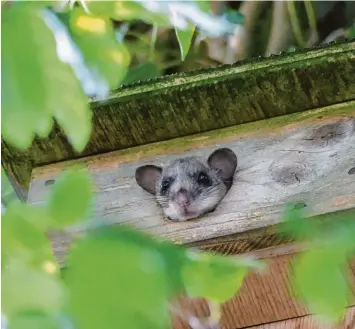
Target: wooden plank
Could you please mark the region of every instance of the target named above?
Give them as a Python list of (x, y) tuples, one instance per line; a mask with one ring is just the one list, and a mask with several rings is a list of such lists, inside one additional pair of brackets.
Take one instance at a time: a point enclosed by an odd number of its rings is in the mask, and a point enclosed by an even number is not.
[(355, 307), (349, 307), (346, 314), (345, 318), (340, 324), (332, 326), (323, 323), (317, 320), (316, 316), (309, 315), (301, 317), (277, 322), (269, 323), (251, 327), (247, 327), (250, 329), (351, 329), (355, 328)]
[[(265, 259), (268, 265), (268, 270), (263, 273), (252, 273), (246, 278), (240, 291), (230, 300), (222, 305), (221, 329), (227, 329), (248, 328), (254, 326), (259, 326), (268, 323), (273, 324), (277, 321), (284, 323), (288, 319), (304, 317), (310, 314), (308, 310), (298, 301), (291, 296), (289, 288), (289, 274), (292, 267), (291, 261), (298, 253), (292, 253)], [(184, 316), (179, 312), (172, 312), (173, 329), (190, 329), (186, 322), (186, 313), (190, 316), (195, 316), (201, 319), (207, 318), (209, 314), (208, 306), (204, 299), (193, 299), (181, 298), (173, 304), (175, 309), (181, 310)], [(351, 274), (353, 298), (349, 305), (355, 305), (355, 259), (351, 263), (352, 267), (349, 273)], [(280, 327), (289, 329), (294, 327)], [(275, 328), (271, 326), (265, 328)]]
[(120, 88), (107, 100), (92, 103), (93, 115), (93, 131), (90, 142), (82, 154), (76, 154), (60, 129), (56, 126), (48, 138), (35, 140), (31, 149), (24, 152), (16, 150), (2, 141), (2, 164), (8, 173), (16, 179), (20, 185), (28, 187), (32, 167), (50, 163), (87, 156), (198, 133), (287, 114), (298, 112), (355, 99), (353, 84), (355, 77), (355, 42), (348, 42), (326, 45), (310, 50), (306, 49), (271, 57), (251, 59), (211, 69), (200, 70), (164, 77), (150, 81)]
[[(286, 202), (293, 201), (305, 202), (308, 215), (315, 216), (355, 208), (355, 175), (350, 175), (349, 170), (355, 166), (355, 110), (345, 116), (333, 115), (310, 119), (296, 123), (273, 127), (271, 118), (262, 129), (250, 132), (243, 125), (227, 129), (227, 132), (217, 131), (212, 135), (206, 134), (183, 138), (185, 149), (164, 148), (175, 144), (166, 142), (159, 146), (146, 145), (135, 151), (125, 158), (124, 152), (113, 152), (104, 156), (92, 157), (76, 161), (87, 166), (93, 177), (96, 190), (94, 216), (103, 224), (118, 224), (125, 223), (178, 243), (196, 243), (215, 238), (243, 233), (248, 234), (260, 230), (257, 234), (261, 238), (265, 238), (265, 234), (270, 226), (279, 222)], [(134, 171), (138, 166), (152, 162), (162, 164), (176, 157), (192, 154), (207, 156), (217, 145), (231, 147), (239, 157), (239, 169), (235, 177), (235, 183), (216, 211), (200, 219), (180, 223), (176, 223), (163, 219), (160, 210), (150, 195), (141, 189), (134, 181)], [(32, 204), (41, 204), (45, 199), (52, 185), (45, 183), (49, 180), (55, 180), (62, 170), (74, 162), (69, 162), (37, 168), (33, 172), (29, 200)], [(69, 227), (66, 234), (56, 233), (53, 239), (56, 254), (61, 258), (72, 236), (85, 232), (87, 224)], [(146, 157), (144, 149), (152, 150), (150, 157)]]

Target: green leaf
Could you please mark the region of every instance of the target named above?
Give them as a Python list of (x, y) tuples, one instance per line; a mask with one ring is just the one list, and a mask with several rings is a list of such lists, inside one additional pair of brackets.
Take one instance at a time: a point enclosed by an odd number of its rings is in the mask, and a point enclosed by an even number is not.
[(31, 6), (28, 1), (8, 8), (4, 11), (2, 26), (2, 40), (3, 44), (2, 61), (2, 137), (12, 145), (21, 149), (29, 148), (36, 133), (41, 137), (46, 137), (52, 128), (54, 115), (63, 128), (74, 148), (78, 151), (82, 151), (86, 145), (91, 131), (91, 114), (87, 105), (88, 100), (83, 91), (71, 68), (57, 58), (56, 43), (52, 32), (43, 21), (41, 7)]
[(86, 170), (80, 170), (76, 168), (73, 168), (66, 171), (56, 182), (53, 186), (53, 190), (48, 201), (48, 206), (49, 212), (54, 219), (57, 226), (62, 227), (84, 219), (90, 209), (92, 193), (92, 183), (89, 175)]
[(129, 68), (128, 72), (122, 84), (127, 85), (127, 84), (131, 84), (138, 81), (142, 81), (150, 79), (157, 77), (161, 75), (161, 71), (157, 65), (153, 62), (147, 62), (142, 64), (134, 66)]
[(1, 197), (2, 201), (6, 207), (10, 202), (18, 201), (19, 200), (15, 191), (3, 167), (1, 167)]
[(110, 88), (115, 88), (121, 83), (127, 72), (128, 67), (130, 63), (130, 55), (126, 48), (123, 44), (117, 42), (111, 21), (107, 18), (98, 15), (86, 14), (84, 10), (80, 8), (76, 8), (71, 12), (70, 25), (73, 39), (83, 54), (87, 64), (94, 72), (98, 72), (103, 79), (106, 80)]
[(226, 16), (227, 20), (231, 22), (232, 23), (243, 25), (244, 25), (245, 21), (244, 15), (240, 12), (235, 10), (229, 10), (226, 12)]
[(194, 34), (195, 30), (195, 26), (190, 23), (189, 22), (187, 29), (183, 30), (175, 28), (175, 31), (179, 44), (181, 56), (182, 61), (184, 61), (189, 50), (191, 45), (192, 38)]
[(301, 240), (313, 237), (319, 232), (319, 225), (313, 220), (305, 218), (305, 213), (304, 208), (299, 208), (303, 205), (301, 204), (291, 204), (287, 205), (283, 217), (283, 222), (279, 226), (279, 232), (292, 238), (297, 238), (295, 239)]
[(167, 27), (171, 26), (170, 18), (166, 15), (155, 13), (146, 9), (140, 4), (134, 1), (91, 1), (87, 3), (88, 9), (93, 13), (106, 16), (119, 21), (132, 21), (139, 20), (145, 22), (149, 24), (155, 24), (162, 27)]
[(167, 328), (169, 315), (167, 305), (167, 281), (164, 260), (156, 250), (147, 247), (144, 242), (140, 245), (123, 239), (119, 229), (112, 228), (100, 231), (79, 241), (68, 257), (68, 267), (66, 271), (65, 278), (71, 293), (70, 310), (74, 320), (78, 327), (89, 329), (106, 328), (128, 328), (132, 329), (145, 327), (152, 328)]
[(203, 1), (197, 1), (196, 3), (201, 11), (209, 14), (211, 13), (211, 1), (207, 1), (201, 0)]
[[(48, 118), (51, 115), (50, 110), (46, 105), (45, 91), (46, 77), (43, 68), (51, 62), (50, 54), (46, 55), (42, 52), (44, 47), (50, 48), (53, 44), (50, 33), (44, 23), (41, 19), (36, 8), (18, 5), (4, 10), (2, 26), (2, 98), (2, 136), (11, 144), (19, 148), (26, 148), (30, 146), (36, 132), (38, 131), (42, 132), (48, 128)], [(43, 47), (36, 41), (35, 37), (42, 40)], [(22, 51), (26, 48), (26, 52)]]
[(9, 319), (9, 323), (8, 328), (11, 329), (59, 329), (60, 325), (55, 317), (48, 315), (43, 312), (37, 311), (23, 311), (14, 315)]
[(345, 275), (348, 265), (346, 258), (342, 250), (337, 248), (335, 244), (330, 244), (326, 247), (320, 248), (314, 248), (299, 255), (293, 263), (293, 275), (291, 283), (295, 293), (298, 298), (305, 302), (311, 312), (322, 316), (335, 323), (344, 315), (345, 309), (350, 303), (351, 290), (347, 279)]
[(2, 311), (9, 317), (15, 315), (24, 310), (38, 310), (47, 314), (54, 314), (58, 312), (62, 306), (66, 298), (64, 288), (60, 281), (60, 279), (53, 275), (27, 266), (21, 261), (15, 258), (10, 258), (7, 268), (2, 273)]
[(219, 303), (223, 303), (233, 297), (240, 288), (246, 275), (248, 274), (251, 269), (260, 267), (262, 263), (257, 261), (252, 261), (241, 258), (229, 258), (220, 256), (204, 254), (191, 254), (192, 258), (183, 268), (183, 278), (188, 294), (193, 297), (204, 297)]
[(45, 235), (45, 231), (51, 223), (51, 219), (46, 212), (42, 208), (20, 203), (11, 203), (2, 218), (2, 229), (1, 233), (2, 241), (2, 250), (3, 254), (6, 258), (11, 257), (16, 257), (31, 266), (44, 269), (49, 266), (52, 272), (58, 271), (57, 265), (53, 255), (50, 242)]
[(348, 34), (349, 32), (349, 36), (348, 37), (350, 40), (355, 39), (355, 26), (351, 26), (349, 29)]

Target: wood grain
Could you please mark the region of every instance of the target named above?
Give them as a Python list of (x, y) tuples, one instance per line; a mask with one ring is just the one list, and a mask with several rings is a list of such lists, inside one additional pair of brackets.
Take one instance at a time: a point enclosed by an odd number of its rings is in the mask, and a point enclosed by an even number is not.
[(355, 307), (349, 307), (346, 314), (345, 318), (340, 324), (332, 326), (324, 323), (318, 320), (315, 316), (309, 315), (277, 322), (269, 323), (256, 326), (248, 327), (250, 329), (355, 329)]
[(92, 102), (93, 116), (93, 129), (91, 138), (83, 153), (77, 154), (71, 146), (62, 130), (55, 126), (47, 139), (35, 139), (30, 150), (19, 151), (2, 141), (2, 164), (9, 176), (14, 178), (20, 186), (28, 187), (32, 168), (37, 166), (146, 144), (213, 130), (240, 124), (331, 105), (342, 102), (354, 100), (355, 60), (354, 54), (355, 42), (349, 41), (341, 43), (321, 46), (315, 49), (305, 49), (266, 58), (255, 58), (215, 68), (195, 71), (165, 77), (121, 88), (115, 91), (109, 99), (99, 102)]
[[(294, 327), (282, 327), (280, 323), (287, 323), (286, 319), (300, 318), (310, 314), (308, 310), (297, 300), (290, 294), (289, 283), (290, 275), (292, 268), (292, 260), (298, 253), (291, 252), (290, 254), (267, 258), (266, 259), (268, 267), (266, 272), (258, 273), (252, 273), (246, 278), (240, 291), (230, 300), (222, 305), (221, 329), (228, 329), (247, 328), (267, 324), (271, 325), (264, 328), (274, 328), (272, 325), (276, 326), (275, 321), (280, 321), (278, 325), (282, 328), (289, 329)], [(208, 317), (209, 313), (208, 305), (204, 299), (189, 299), (182, 297), (172, 305), (181, 312), (172, 312), (173, 329), (190, 329), (186, 323), (186, 315), (195, 316), (202, 320)], [(349, 306), (355, 305), (355, 259), (349, 268), (349, 272), (352, 284), (353, 300), (349, 301)], [(311, 323), (317, 323), (312, 316)], [(289, 323), (299, 323), (295, 320)], [(295, 327), (301, 329), (309, 327)]]
[[(355, 117), (337, 117), (320, 119), (290, 127), (267, 129), (251, 136), (238, 136), (237, 129), (234, 137), (216, 139), (216, 144), (182, 153), (174, 153), (172, 149), (169, 155), (145, 158), (135, 162), (121, 163), (121, 152), (113, 152), (105, 157), (92, 158), (80, 161), (89, 169), (95, 184), (95, 203), (93, 211), (98, 223), (107, 225), (124, 223), (177, 243), (190, 243), (262, 229), (278, 223), (284, 210), (285, 203), (292, 201), (305, 203), (308, 217), (354, 208), (355, 204), (355, 176), (348, 173), (355, 165)], [(239, 165), (234, 184), (215, 212), (200, 219), (181, 223), (170, 222), (162, 217), (160, 210), (150, 195), (139, 187), (133, 179), (135, 170), (140, 165), (150, 163), (165, 164), (174, 158), (191, 154), (206, 157), (217, 147), (229, 147), (235, 151), (239, 159)], [(62, 170), (72, 163), (68, 162), (35, 169), (29, 195), (29, 203), (40, 204), (45, 200), (53, 185), (47, 184), (49, 180), (55, 180)], [(88, 223), (67, 228), (67, 235), (57, 234), (54, 239), (56, 254), (60, 253), (58, 249), (74, 234), (80, 234), (89, 228)], [(195, 148), (201, 141), (195, 140)]]

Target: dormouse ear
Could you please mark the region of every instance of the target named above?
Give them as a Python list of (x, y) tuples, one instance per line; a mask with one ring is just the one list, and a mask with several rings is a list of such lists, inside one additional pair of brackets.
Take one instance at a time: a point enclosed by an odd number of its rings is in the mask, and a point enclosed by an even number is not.
[(156, 193), (156, 184), (160, 177), (161, 176), (162, 168), (157, 166), (152, 165), (148, 165), (144, 166), (138, 167), (135, 173), (136, 183), (137, 181), (138, 185), (146, 191), (150, 193), (155, 195)]
[(221, 148), (213, 152), (209, 157), (207, 161), (208, 165), (213, 169), (217, 171), (217, 173), (222, 179), (228, 191), (232, 185), (233, 181), (234, 174), (237, 167), (237, 157), (233, 151), (228, 148)]

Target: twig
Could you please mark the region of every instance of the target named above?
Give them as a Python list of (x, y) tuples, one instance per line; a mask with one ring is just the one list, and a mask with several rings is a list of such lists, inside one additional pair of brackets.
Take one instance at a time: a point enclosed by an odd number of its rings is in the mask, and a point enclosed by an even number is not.
[[(220, 62), (218, 63), (223, 63), (223, 60), (225, 56), (225, 38), (220, 38), (216, 39), (206, 39), (206, 41), (208, 52), (208, 56), (214, 60)], [(212, 12), (216, 15), (221, 15), (224, 11), (226, 7), (225, 1), (221, 0), (219, 1), (211, 1), (211, 8)], [(198, 44), (201, 40), (198, 37), (196, 41)]]
[(303, 38), (302, 32), (301, 29), (297, 15), (294, 1), (287, 1), (287, 6), (290, 19), (293, 32), (294, 35), (299, 46), (303, 48), (307, 45), (306, 44)]
[(311, 47), (319, 41), (319, 37), (317, 27), (316, 17), (312, 3), (308, 0), (304, 0), (304, 4), (306, 11), (307, 16), (309, 25), (310, 27), (310, 36), (307, 43), (307, 46)]
[(346, 37), (346, 32), (343, 28), (339, 28), (339, 29), (333, 31), (320, 43), (325, 44), (331, 42), (335, 40), (340, 37)]
[(268, 3), (265, 1), (243, 1), (239, 9), (240, 13), (244, 15), (244, 26), (241, 26), (236, 29), (234, 35), (230, 36), (227, 40), (227, 44), (226, 55), (223, 62), (226, 63), (230, 63), (247, 58), (249, 56), (250, 48), (250, 44), (252, 44), (251, 36), (258, 17), (260, 13), (263, 6)]
[(265, 56), (268, 56), (272, 54), (277, 54), (281, 51), (287, 48), (291, 43), (292, 38), (291, 27), (288, 17), (287, 12), (287, 5), (285, 1), (273, 1), (273, 12), (272, 25), (269, 37), (268, 44), (266, 49)]
[(149, 55), (151, 62), (154, 58), (154, 54), (156, 41), (157, 40), (158, 28), (157, 24), (154, 24), (152, 30), (151, 36), (150, 51), (150, 55)]

